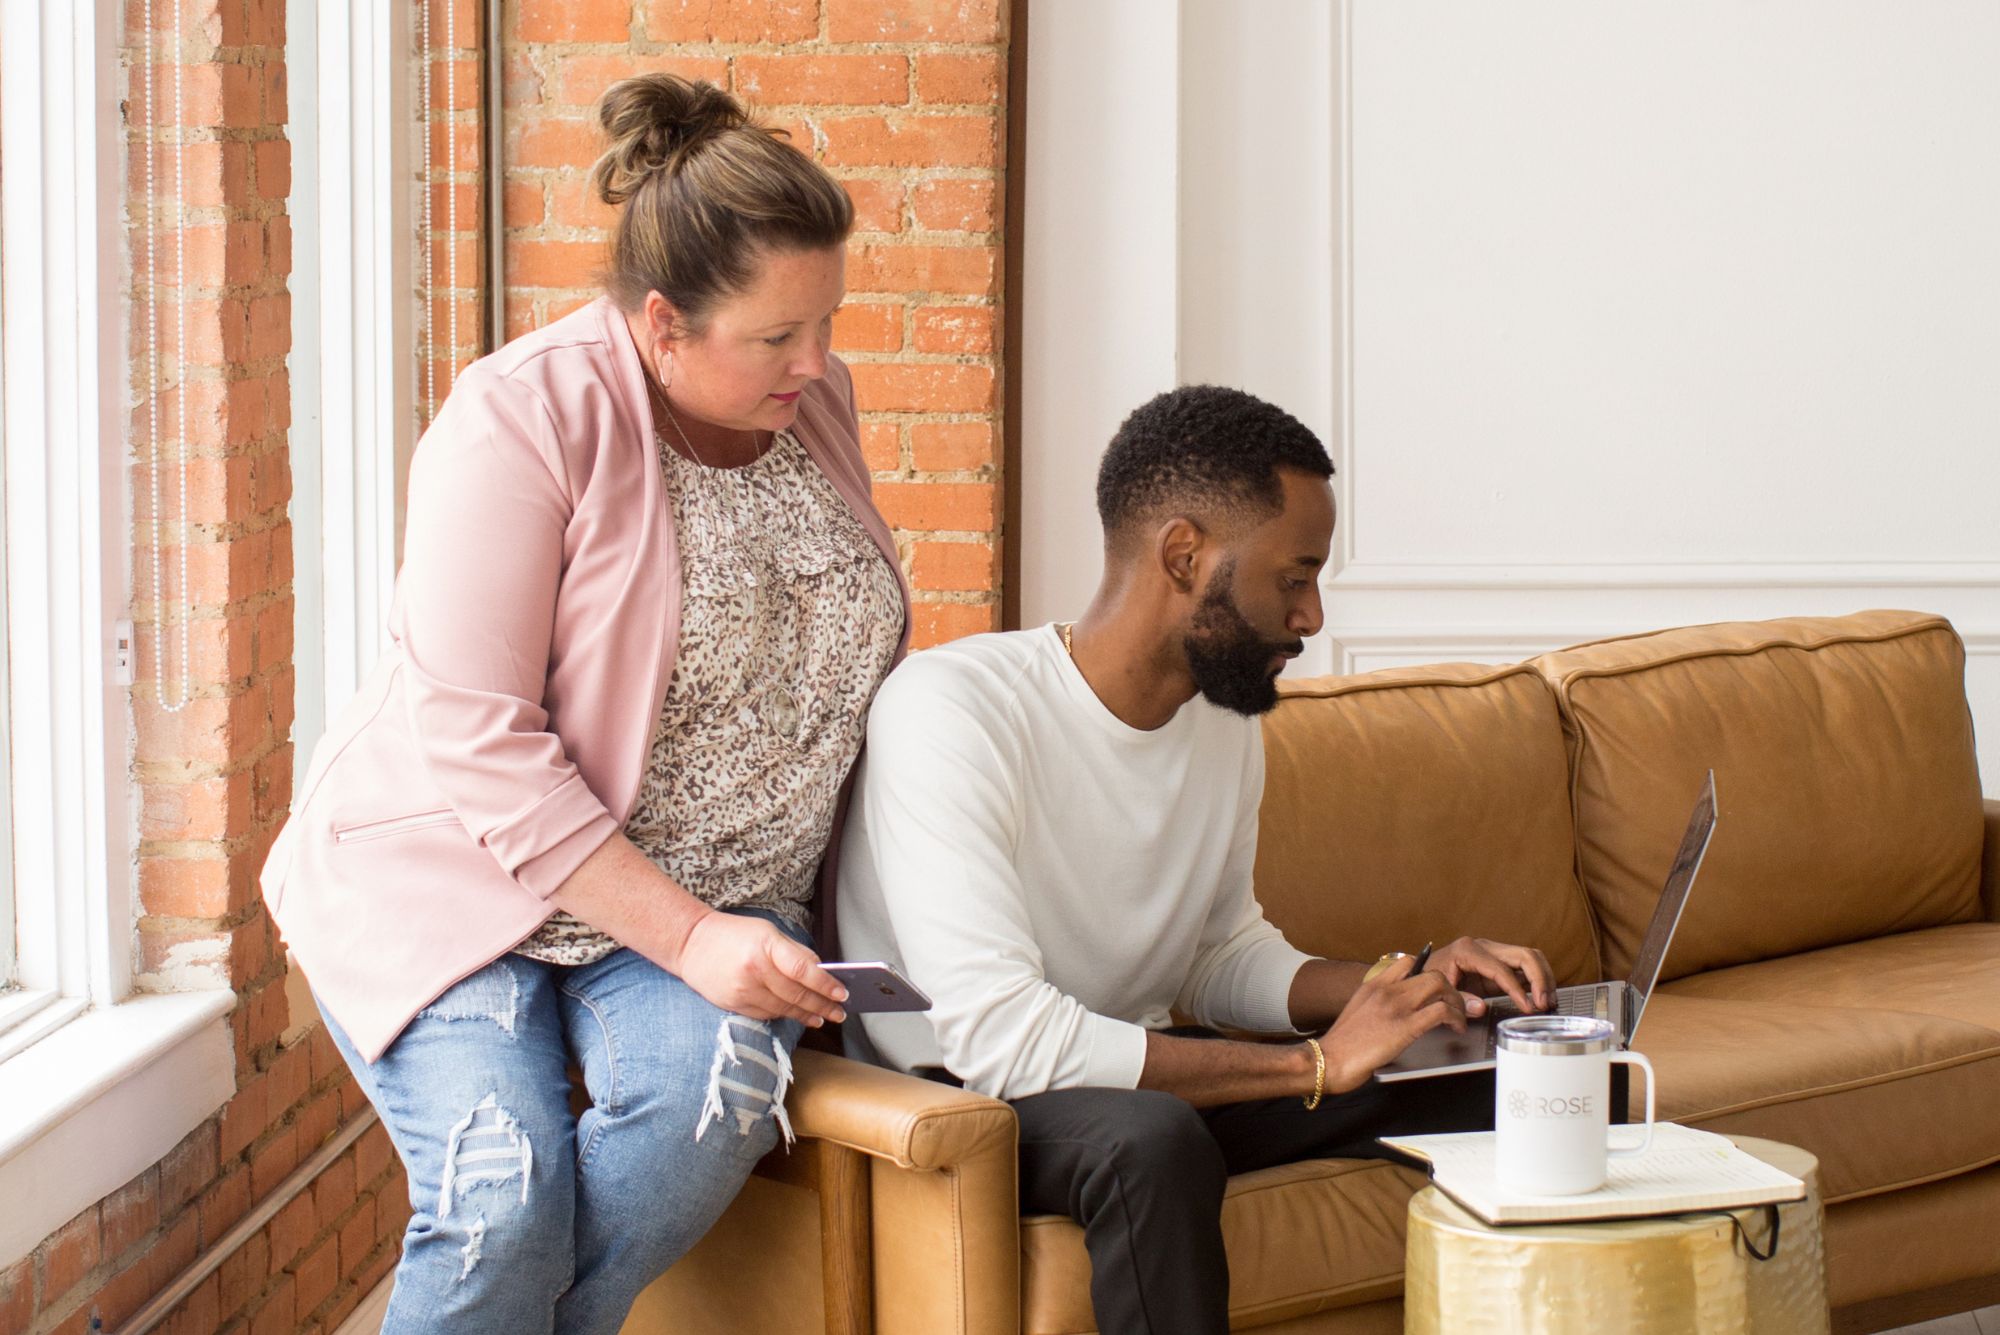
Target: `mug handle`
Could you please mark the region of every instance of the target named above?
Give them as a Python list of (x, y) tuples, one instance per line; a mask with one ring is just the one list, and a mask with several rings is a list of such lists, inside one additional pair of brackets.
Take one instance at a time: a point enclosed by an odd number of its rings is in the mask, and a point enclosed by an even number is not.
[(1644, 1154), (1652, 1145), (1655, 1117), (1656, 1079), (1649, 1060), (1642, 1054), (1635, 1051), (1625, 1050), (1609, 1054), (1612, 1061), (1620, 1061), (1641, 1067), (1645, 1071), (1646, 1105), (1645, 1131), (1642, 1141), (1636, 1146), (1607, 1149), (1608, 1157), (1630, 1157)]

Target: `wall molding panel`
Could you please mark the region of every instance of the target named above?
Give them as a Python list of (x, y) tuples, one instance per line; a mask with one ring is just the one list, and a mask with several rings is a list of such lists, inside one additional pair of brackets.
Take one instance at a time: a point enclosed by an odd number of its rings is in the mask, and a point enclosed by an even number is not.
[(1534, 590), (1767, 588), (1774, 589), (2000, 589), (2000, 561), (1851, 564), (1761, 562), (1697, 564), (1589, 565), (1555, 563), (1482, 566), (1402, 563), (1354, 563), (1343, 565), (1324, 582), (1343, 589), (1530, 589)]
[[(1615, 8), (1553, 4), (1524, 22), (1520, 13), (1350, 3), (1339, 8), (1332, 83), (1335, 288), (1327, 319), (1337, 353), (1334, 451), (1341, 522), (1323, 587), (1329, 630), (1298, 670), (1347, 673), (1444, 660), (1508, 662), (1568, 644), (1684, 624), (1905, 607), (1948, 615), (1968, 644), (1967, 691), (1983, 736), (2000, 738), (2000, 525), (1981, 513), (2000, 490), (2000, 452), (1987, 385), (2000, 348), (2000, 165), (2000, 96), (1969, 51), (2000, 41), (2000, 14), (1948, 4), (1893, 38), (1896, 73), (1861, 109), (1839, 93), (1885, 68), (1881, 26), (1862, 12), (1777, 0), (1753, 14), (1719, 0)], [(1782, 98), (1736, 71), (1786, 69)], [(1983, 747), (1987, 788), (2000, 791), (2000, 742)]]
[(1885, 29), (1872, 8), (1791, 0), (1487, 7), (1278, 0), (1247, 10), (1226, 0), (1036, 0), (1031, 43), (1116, 22), (1118, 78), (1073, 80), (1057, 54), (1031, 51), (1031, 102), (1029, 212), (1024, 348), (1023, 623), (1075, 615), (1096, 581), (1099, 540), (1086, 498), (1105, 439), (1126, 410), (1169, 383), (1222, 382), (1274, 399), (1326, 438), (1336, 463), (1339, 525), (1323, 588), (1328, 626), (1292, 669), (1302, 676), (1449, 659), (1508, 661), (1578, 641), (1684, 624), (1905, 607), (1946, 614), (1968, 641), (1967, 691), (1983, 736), (1988, 790), (2000, 790), (2000, 477), (2000, 428), (1990, 387), (2000, 341), (2000, 90), (1984, 55), (2000, 44), (2000, 7), (1946, 0)]

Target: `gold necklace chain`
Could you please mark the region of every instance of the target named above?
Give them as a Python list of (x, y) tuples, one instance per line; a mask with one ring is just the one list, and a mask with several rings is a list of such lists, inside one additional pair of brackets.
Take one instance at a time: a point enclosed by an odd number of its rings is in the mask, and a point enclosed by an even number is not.
[[(719, 469), (719, 465), (710, 463), (693, 444), (681, 426), (671, 406), (671, 402), (665, 391), (649, 381), (649, 387), (655, 395), (676, 435), (692, 460), (704, 468)], [(758, 440), (759, 433), (752, 431), (750, 435), (755, 453), (750, 463), (765, 452)]]
[(660, 395), (660, 401), (669, 422), (693, 461), (704, 467), (715, 468), (698, 451), (679, 424), (666, 395), (663, 391)]

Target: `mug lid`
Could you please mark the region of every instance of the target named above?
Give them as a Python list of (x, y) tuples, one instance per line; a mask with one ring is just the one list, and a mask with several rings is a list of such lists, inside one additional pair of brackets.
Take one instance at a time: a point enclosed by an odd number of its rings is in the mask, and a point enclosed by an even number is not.
[(1585, 1055), (1609, 1051), (1613, 1046), (1617, 1031), (1610, 1021), (1586, 1016), (1541, 1015), (1511, 1018), (1501, 1021), (1497, 1027), (1496, 1044), (1499, 1049), (1535, 1055)]

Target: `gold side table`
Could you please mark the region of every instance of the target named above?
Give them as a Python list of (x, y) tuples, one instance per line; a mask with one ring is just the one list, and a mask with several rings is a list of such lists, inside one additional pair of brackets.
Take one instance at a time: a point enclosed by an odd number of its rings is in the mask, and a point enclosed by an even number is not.
[[(1638, 1335), (1826, 1335), (1829, 1331), (1817, 1159), (1797, 1147), (1749, 1137), (1731, 1137), (1741, 1149), (1805, 1181), (1806, 1199), (1781, 1205), (1779, 1253), (1766, 1263), (1747, 1254), (1729, 1217), (1716, 1213), (1559, 1225), (1488, 1226), (1433, 1187), (1418, 1192), (1409, 1205), (1405, 1292), (1405, 1335)], [(1761, 1251), (1768, 1245), (1768, 1211), (1760, 1207), (1733, 1212)]]

